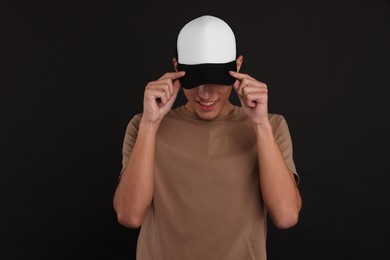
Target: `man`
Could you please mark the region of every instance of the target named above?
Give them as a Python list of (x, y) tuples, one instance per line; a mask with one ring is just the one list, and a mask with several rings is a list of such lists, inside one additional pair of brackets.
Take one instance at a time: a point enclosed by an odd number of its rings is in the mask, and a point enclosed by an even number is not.
[[(243, 56), (236, 56), (236, 42), (231, 28), (222, 20), (213, 16), (205, 15), (192, 20), (181, 29), (177, 41), (177, 57), (173, 59), (174, 72), (168, 72), (156, 81), (149, 82), (145, 88), (143, 113), (134, 116), (127, 127), (123, 148), (123, 167), (114, 199), (114, 206), (119, 222), (126, 227), (137, 228), (141, 226), (137, 248), (137, 259), (214, 259), (257, 259), (266, 259), (266, 217), (268, 213), (277, 228), (288, 228), (296, 225), (301, 207), (301, 198), (297, 186), (298, 178), (292, 156), (292, 144), (287, 124), (282, 115), (268, 114), (268, 86), (248, 75), (239, 72), (243, 61)], [(184, 105), (172, 110), (176, 97), (182, 87), (188, 102)], [(233, 90), (238, 94), (241, 106), (235, 106), (228, 100)]]

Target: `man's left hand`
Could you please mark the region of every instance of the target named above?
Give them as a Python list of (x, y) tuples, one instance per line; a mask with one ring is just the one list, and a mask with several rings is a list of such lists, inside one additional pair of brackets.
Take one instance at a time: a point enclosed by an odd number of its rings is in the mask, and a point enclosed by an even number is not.
[(241, 105), (245, 111), (252, 120), (255, 125), (260, 125), (268, 122), (268, 89), (266, 84), (261, 82), (246, 74), (241, 73), (233, 71), (230, 71), (230, 75), (237, 79), (233, 86), (237, 94), (240, 101)]

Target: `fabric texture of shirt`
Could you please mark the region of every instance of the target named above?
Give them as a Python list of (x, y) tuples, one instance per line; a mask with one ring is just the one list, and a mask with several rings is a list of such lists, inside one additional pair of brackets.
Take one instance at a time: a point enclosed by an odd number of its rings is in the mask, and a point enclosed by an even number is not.
[[(184, 105), (172, 110), (164, 117), (157, 132), (156, 143), (154, 183), (154, 192), (151, 206), (140, 230), (137, 247), (137, 259), (142, 260), (196, 260), (223, 260), (266, 260), (266, 253), (267, 213), (262, 201), (259, 180), (259, 168), (255, 133), (251, 122), (242, 107), (236, 106), (233, 112), (226, 116), (219, 115), (215, 120), (208, 121), (200, 119), (193, 113), (186, 110)], [(275, 138), (287, 165), (299, 181), (293, 158), (293, 152), (290, 134), (286, 121), (282, 115), (270, 114), (269, 117)], [(137, 136), (138, 128), (142, 114), (137, 114), (130, 121), (127, 127), (123, 145), (122, 173), (126, 166)]]

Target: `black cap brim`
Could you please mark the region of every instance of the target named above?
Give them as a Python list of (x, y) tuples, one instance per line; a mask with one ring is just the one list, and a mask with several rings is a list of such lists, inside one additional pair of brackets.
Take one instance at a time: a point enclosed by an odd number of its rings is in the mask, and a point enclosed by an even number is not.
[(186, 89), (190, 89), (201, 85), (208, 84), (214, 84), (230, 86), (233, 85), (236, 79), (232, 77), (229, 73), (229, 71), (236, 71), (236, 61), (232, 61), (232, 62), (220, 64), (210, 64), (212, 63), (200, 64), (194, 65), (178, 64), (178, 70), (186, 72), (185, 76), (179, 79), (182, 87)]

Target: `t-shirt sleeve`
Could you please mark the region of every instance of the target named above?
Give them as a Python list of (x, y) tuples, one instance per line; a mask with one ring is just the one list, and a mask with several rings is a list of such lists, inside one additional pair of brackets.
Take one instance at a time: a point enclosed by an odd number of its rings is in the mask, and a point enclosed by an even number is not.
[(127, 165), (129, 158), (135, 143), (138, 134), (138, 130), (140, 122), (142, 115), (138, 114), (137, 113), (130, 121), (127, 126), (123, 142), (122, 153), (122, 168), (120, 172), (119, 179)]
[(274, 126), (274, 130), (275, 138), (276, 140), (283, 157), (289, 169), (294, 173), (297, 184), (299, 183), (300, 179), (300, 178), (297, 172), (295, 164), (293, 158), (293, 146), (291, 137), (288, 125), (285, 119), (282, 115), (276, 115), (274, 119), (275, 121)]

